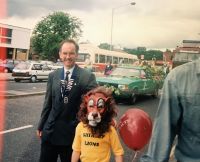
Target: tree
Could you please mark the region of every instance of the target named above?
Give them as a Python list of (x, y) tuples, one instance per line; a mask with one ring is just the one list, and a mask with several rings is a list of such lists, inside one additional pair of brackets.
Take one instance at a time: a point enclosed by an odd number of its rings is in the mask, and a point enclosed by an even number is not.
[(31, 45), (33, 49), (34, 53), (36, 53), (43, 59), (55, 60), (59, 58), (58, 54), (59, 48), (59, 44), (62, 40), (67, 39), (77, 39), (81, 36), (82, 32), (81, 28), (82, 24), (80, 20), (78, 18), (74, 17), (73, 17), (67, 13), (61, 12), (54, 12), (53, 14), (49, 14), (48, 16), (43, 18), (36, 26), (34, 29), (32, 38), (31, 39)]
[(150, 60), (154, 59), (159, 60), (163, 60), (163, 52), (158, 50), (148, 50), (147, 52), (146, 50), (145, 59), (146, 60)]
[(146, 60), (150, 60), (154, 59), (159, 60), (163, 60), (163, 52), (158, 50), (151, 50), (143, 51), (136, 49), (132, 49), (124, 48), (124, 51), (128, 53), (137, 55), (139, 59), (141, 56), (142, 55), (144, 55), (144, 59)]

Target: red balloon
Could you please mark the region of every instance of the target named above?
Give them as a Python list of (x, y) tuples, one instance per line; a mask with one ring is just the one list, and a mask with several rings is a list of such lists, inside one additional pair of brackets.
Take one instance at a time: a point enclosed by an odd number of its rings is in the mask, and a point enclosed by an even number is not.
[(118, 124), (119, 132), (119, 133), (124, 143), (130, 148), (136, 151), (142, 149), (149, 141), (151, 136), (152, 128), (152, 122), (148, 114), (142, 110), (136, 108), (132, 108), (125, 112), (120, 119), (119, 126)]

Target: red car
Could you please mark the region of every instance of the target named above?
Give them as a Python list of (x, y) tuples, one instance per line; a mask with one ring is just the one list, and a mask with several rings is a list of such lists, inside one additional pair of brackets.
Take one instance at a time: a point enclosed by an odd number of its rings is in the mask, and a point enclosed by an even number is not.
[(8, 73), (12, 73), (13, 68), (14, 70), (15, 65), (19, 63), (19, 62), (20, 61), (16, 60), (7, 59), (0, 62), (0, 72)]

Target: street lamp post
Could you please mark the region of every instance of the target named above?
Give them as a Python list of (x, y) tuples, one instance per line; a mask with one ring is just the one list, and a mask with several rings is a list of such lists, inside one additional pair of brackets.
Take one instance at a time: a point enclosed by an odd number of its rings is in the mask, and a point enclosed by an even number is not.
[(123, 5), (113, 8), (112, 9), (111, 25), (111, 32), (110, 45), (110, 50), (112, 50), (112, 49), (113, 43), (112, 45), (113, 39), (112, 41), (113, 33), (113, 20), (114, 14), (114, 10), (120, 8), (124, 6), (130, 5), (134, 5), (137, 3), (134, 2), (133, 2)]

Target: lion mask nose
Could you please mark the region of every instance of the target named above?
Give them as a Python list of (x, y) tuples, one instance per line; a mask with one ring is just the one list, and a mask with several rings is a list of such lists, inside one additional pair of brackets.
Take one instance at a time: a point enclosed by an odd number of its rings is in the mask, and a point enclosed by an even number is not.
[(89, 113), (87, 119), (88, 117), (89, 125), (92, 126), (96, 126), (98, 125), (96, 124), (101, 122), (101, 117), (100, 113), (96, 112), (91, 112)]
[(98, 117), (98, 114), (96, 113), (92, 113), (92, 115), (94, 119)]

